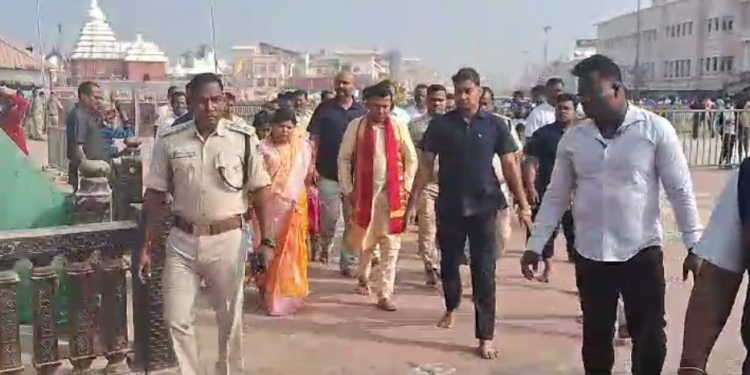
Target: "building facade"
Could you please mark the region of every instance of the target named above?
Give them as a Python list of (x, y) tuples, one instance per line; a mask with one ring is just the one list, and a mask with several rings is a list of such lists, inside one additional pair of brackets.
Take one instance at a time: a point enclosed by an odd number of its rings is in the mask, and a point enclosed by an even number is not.
[(750, 0), (654, 0), (653, 5), (636, 12), (623, 15), (598, 24), (598, 51), (616, 60), (623, 70), (626, 85), (646, 91), (662, 92), (707, 91), (721, 90), (741, 79), (742, 72), (750, 71)]

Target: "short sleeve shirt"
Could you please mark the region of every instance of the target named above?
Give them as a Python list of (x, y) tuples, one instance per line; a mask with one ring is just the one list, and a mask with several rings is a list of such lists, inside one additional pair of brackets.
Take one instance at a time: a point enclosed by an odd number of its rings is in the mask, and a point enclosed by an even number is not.
[(338, 172), (337, 159), (341, 143), (348, 124), (358, 117), (363, 117), (366, 113), (366, 109), (360, 104), (355, 101), (348, 109), (343, 108), (338, 102), (334, 100), (322, 105), (317, 108), (313, 114), (307, 129), (310, 135), (318, 138), (316, 165), (316, 169), (321, 176), (329, 180), (338, 181)]
[(535, 184), (535, 188), (540, 195), (544, 193), (550, 181), (557, 153), (557, 147), (564, 134), (564, 126), (555, 122), (544, 126), (536, 131), (532, 137), (527, 142), (525, 148), (525, 155), (535, 157), (539, 162)]
[(426, 152), (434, 153), (440, 160), (440, 167), (438, 175), (438, 184), (440, 192), (437, 203), (438, 212), (453, 214), (459, 213), (465, 216), (477, 215), (508, 207), (501, 189), (493, 167), (492, 160), (495, 155), (502, 156), (506, 154), (516, 152), (518, 148), (509, 131), (508, 125), (505, 120), (491, 113), (480, 110), (474, 118), (468, 123), (459, 111), (455, 110), (433, 119), (425, 132), (421, 148)]
[[(248, 206), (248, 192), (270, 184), (270, 178), (264, 167), (262, 157), (259, 152), (259, 141), (252, 127), (238, 125), (226, 120), (222, 119), (214, 133), (205, 139), (201, 137), (192, 121), (171, 129), (158, 138), (154, 144), (150, 169), (144, 185), (149, 189), (172, 193), (174, 200), (172, 209), (175, 214), (193, 223), (206, 224), (245, 213)], [(248, 137), (250, 152), (247, 165), (244, 165), (245, 137)], [(243, 179), (245, 169), (249, 178), (243, 187)]]
[(100, 132), (103, 125), (103, 117), (93, 113), (80, 105), (76, 105), (76, 107), (71, 111), (66, 120), (66, 133), (68, 140), (68, 157), (73, 158), (75, 154), (75, 149), (78, 145), (82, 145), (84, 154), (88, 160), (108, 160), (111, 156), (108, 151), (106, 141)]

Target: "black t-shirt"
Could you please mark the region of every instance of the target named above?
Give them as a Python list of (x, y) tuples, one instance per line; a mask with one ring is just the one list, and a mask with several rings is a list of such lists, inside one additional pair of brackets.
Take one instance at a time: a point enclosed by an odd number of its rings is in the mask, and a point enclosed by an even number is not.
[(307, 129), (310, 134), (318, 138), (318, 146), (316, 162), (316, 170), (322, 177), (331, 180), (337, 181), (337, 163), (338, 155), (343, 136), (349, 123), (353, 120), (366, 114), (366, 109), (360, 104), (355, 101), (348, 109), (343, 108), (337, 101), (332, 101), (321, 105), (314, 111)]
[(436, 206), (440, 214), (460, 214), (464, 216), (473, 216), (508, 207), (492, 164), (493, 158), (496, 154), (500, 156), (517, 151), (517, 146), (511, 135), (506, 121), (496, 115), (480, 110), (471, 123), (467, 123), (459, 111), (455, 110), (433, 118), (424, 135), (421, 148), (438, 156), (440, 164), (438, 174), (439, 197)]
[(558, 145), (565, 132), (563, 124), (553, 123), (544, 126), (537, 130), (531, 138), (527, 141), (524, 153), (537, 159), (539, 163), (535, 183), (535, 188), (540, 197), (543, 195), (551, 179), (552, 172), (556, 158)]

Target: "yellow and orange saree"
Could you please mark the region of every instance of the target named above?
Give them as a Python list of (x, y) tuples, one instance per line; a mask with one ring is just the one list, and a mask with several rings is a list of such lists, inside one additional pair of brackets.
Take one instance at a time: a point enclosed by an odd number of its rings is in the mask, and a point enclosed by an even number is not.
[(271, 223), (272, 232), (271, 236), (276, 239), (277, 246), (261, 280), (265, 306), (269, 315), (280, 316), (294, 313), (302, 304), (309, 291), (307, 272), (308, 264), (308, 250), (307, 246), (308, 224), (306, 181), (312, 162), (312, 149), (308, 141), (300, 137), (294, 137), (289, 144), (275, 144), (269, 139), (263, 140), (260, 145), (266, 168), (272, 179), (272, 197), (266, 209), (266, 221)]

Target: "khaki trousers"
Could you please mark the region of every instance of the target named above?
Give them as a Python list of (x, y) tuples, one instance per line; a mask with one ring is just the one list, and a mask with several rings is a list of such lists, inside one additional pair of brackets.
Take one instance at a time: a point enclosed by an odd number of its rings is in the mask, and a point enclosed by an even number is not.
[(194, 320), (195, 300), (200, 291), (201, 278), (206, 281), (211, 304), (216, 314), (218, 333), (218, 361), (215, 372), (209, 370), (210, 374), (238, 375), (243, 373), (242, 328), (243, 287), (245, 255), (245, 238), (242, 230), (238, 229), (213, 236), (192, 236), (173, 227), (167, 240), (166, 262), (163, 276), (165, 311), (165, 319), (169, 327), (181, 375), (205, 375), (206, 371), (199, 359), (193, 324)]
[(369, 281), (373, 270), (372, 261), (373, 257), (380, 253), (380, 261), (374, 268), (375, 273), (373, 282), (374, 290), (380, 298), (389, 298), (393, 295), (398, 257), (401, 246), (401, 240), (400, 235), (388, 235), (382, 237), (378, 244), (373, 248), (363, 250), (359, 256), (358, 275), (360, 281)]
[(437, 258), (436, 237), (437, 230), (436, 229), (435, 203), (437, 196), (437, 187), (427, 186), (420, 197), (417, 210), (418, 240), (418, 253), (422, 259), (426, 272), (438, 267), (439, 263)]
[(498, 256), (502, 256), (505, 255), (506, 249), (509, 243), (512, 232), (511, 223), (512, 217), (511, 212), (513, 211), (509, 208), (507, 208), (499, 211), (496, 220), (496, 245)]

